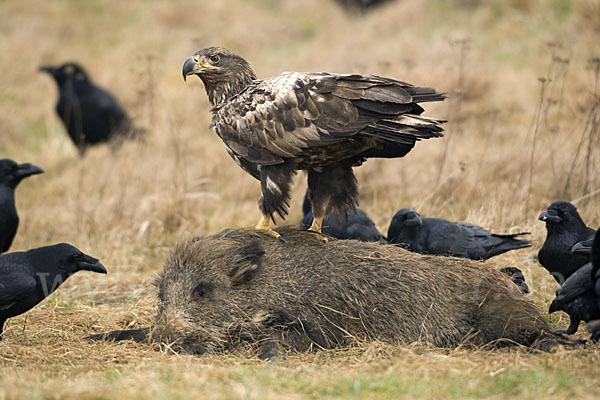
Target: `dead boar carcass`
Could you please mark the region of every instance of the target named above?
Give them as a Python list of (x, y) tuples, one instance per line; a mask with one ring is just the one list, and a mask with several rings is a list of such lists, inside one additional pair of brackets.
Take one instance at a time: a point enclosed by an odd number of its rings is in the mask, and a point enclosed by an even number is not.
[(310, 233), (288, 229), (280, 232), (287, 238), (287, 244), (254, 230), (227, 230), (211, 236), (196, 238), (176, 245), (167, 260), (158, 282), (159, 309), (152, 335), (154, 339), (189, 353), (224, 352), (247, 342), (261, 344), (261, 358), (272, 359), (280, 348), (302, 351), (347, 346), (359, 341), (375, 340), (393, 343), (425, 342), (442, 347), (454, 347), (462, 344), (517, 343), (530, 346), (540, 339), (552, 339), (549, 326), (539, 312), (506, 275), (484, 264), (464, 259), (419, 255), (400, 248), (356, 241), (332, 240), (324, 244)]

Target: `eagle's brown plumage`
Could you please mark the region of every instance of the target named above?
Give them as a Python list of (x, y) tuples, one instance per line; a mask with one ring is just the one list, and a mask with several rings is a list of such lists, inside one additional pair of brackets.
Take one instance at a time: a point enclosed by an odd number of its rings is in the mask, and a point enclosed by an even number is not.
[(210, 47), (199, 51), (184, 63), (183, 76), (195, 74), (201, 78), (212, 106), (212, 127), (225, 144), (228, 152), (241, 167), (261, 182), (262, 194), (258, 204), (264, 216), (257, 227), (268, 230), (269, 222), (275, 212), (283, 218), (287, 214), (291, 179), (298, 169), (307, 169), (311, 203), (315, 222), (311, 228), (320, 232), (320, 223), (326, 214), (350, 212), (357, 206), (358, 190), (352, 167), (359, 165), (370, 157), (396, 158), (406, 155), (418, 140), (442, 136), (441, 120), (421, 116), (423, 110), (418, 103), (443, 100), (445, 96), (430, 88), (416, 87), (407, 83), (372, 75), (317, 73), (285, 73), (274, 77), (258, 80), (247, 62), (224, 48)]

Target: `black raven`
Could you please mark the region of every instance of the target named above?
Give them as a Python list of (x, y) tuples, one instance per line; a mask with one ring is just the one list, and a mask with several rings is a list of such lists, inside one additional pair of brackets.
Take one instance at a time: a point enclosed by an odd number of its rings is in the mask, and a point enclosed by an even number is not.
[(311, 206), (314, 217), (310, 230), (320, 232), (325, 215), (342, 215), (358, 206), (358, 185), (352, 169), (370, 158), (393, 158), (405, 156), (415, 145), (417, 141), (442, 136), (442, 121), (424, 116), (421, 103), (445, 100), (445, 96), (431, 88), (419, 87), (392, 79), (372, 75), (292, 72), (258, 80), (249, 64), (243, 58), (221, 47), (209, 47), (199, 51), (185, 61), (182, 70), (183, 76), (196, 75), (203, 81), (211, 106), (212, 118), (211, 126), (224, 144), (227, 151), (240, 167), (261, 183), (259, 206), (262, 215), (256, 228), (277, 237), (281, 236), (269, 227), (276, 213), (283, 219), (287, 213), (292, 180), (297, 170), (307, 170)]
[(7, 251), (11, 246), (13, 239), (16, 234), (19, 222), (19, 218), (16, 210), (14, 194), (15, 189), (22, 179), (35, 174), (39, 174), (45, 172), (40, 168), (31, 164), (18, 164), (14, 161), (9, 159), (2, 159), (0, 162), (0, 254)]
[[(596, 294), (600, 297), (600, 234), (596, 233), (591, 249), (591, 262), (593, 266), (592, 271), (592, 277), (594, 284)], [(585, 328), (591, 333), (593, 337), (600, 337), (600, 318), (589, 323)], [(597, 232), (600, 230), (600, 228), (596, 231)]]
[(526, 232), (513, 234), (494, 234), (479, 226), (468, 223), (451, 222), (443, 219), (433, 218), (422, 218), (414, 209), (404, 208), (395, 213), (388, 229), (387, 239), (390, 244), (404, 245), (408, 250), (423, 254), (429, 254), (446, 255), (481, 260), (487, 259), (510, 250), (519, 249), (531, 246), (530, 241), (516, 238), (521, 235), (527, 234)]
[(516, 285), (520, 287), (521, 291), (525, 294), (529, 294), (530, 290), (528, 285), (525, 281), (524, 275), (521, 270), (515, 267), (505, 267), (499, 270), (508, 275), (513, 281)]
[(571, 249), (578, 242), (583, 241), (594, 235), (595, 231), (587, 227), (581, 218), (575, 206), (570, 203), (562, 201), (558, 201), (553, 203), (543, 212), (539, 215), (538, 219), (545, 222), (547, 231), (546, 239), (538, 254), (538, 262), (561, 284), (583, 265), (589, 262), (589, 257), (581, 254), (572, 254)]
[[(551, 302), (548, 313), (552, 313), (561, 310), (566, 312), (570, 318), (570, 324), (568, 329), (555, 331), (559, 333), (574, 334), (577, 330), (581, 321), (587, 322), (593, 320), (600, 319), (600, 296), (596, 293), (594, 280), (591, 278), (593, 267), (591, 263), (587, 263), (572, 274), (569, 277), (557, 291), (555, 299)], [(597, 334), (592, 334), (592, 340), (597, 342), (600, 337)]]
[(72, 245), (62, 243), (54, 245), (42, 247), (23, 252), (16, 252), (0, 255), (0, 341), (6, 319), (22, 314), (32, 308), (52, 293), (70, 276), (80, 270), (86, 270), (106, 274), (107, 270), (97, 259), (83, 253)]
[(586, 240), (575, 244), (572, 249), (572, 253), (586, 255), (593, 266), (591, 271), (590, 278), (594, 283), (595, 290), (600, 299), (600, 235), (596, 233), (594, 236)]
[[(322, 226), (322, 232), (339, 239), (354, 239), (367, 242), (378, 242), (385, 245), (387, 242), (385, 238), (377, 229), (375, 224), (364, 211), (356, 208), (356, 212), (348, 212), (346, 215), (338, 217), (325, 217)], [(313, 221), (313, 217), (307, 190), (303, 203), (302, 208), (304, 216), (301, 222), (301, 228), (308, 229), (311, 225)]]
[(56, 106), (56, 110), (73, 142), (83, 156), (87, 146), (105, 142), (117, 137), (122, 138), (132, 136), (138, 132), (132, 125), (131, 120), (116, 99), (107, 91), (93, 84), (86, 72), (81, 66), (75, 63), (66, 63), (58, 67), (50, 66), (41, 66), (40, 70), (51, 75), (57, 83), (59, 91), (59, 97)]

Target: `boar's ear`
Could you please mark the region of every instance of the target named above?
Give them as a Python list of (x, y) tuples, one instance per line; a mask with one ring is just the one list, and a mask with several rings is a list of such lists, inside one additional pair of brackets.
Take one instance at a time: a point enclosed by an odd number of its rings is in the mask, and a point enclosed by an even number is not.
[(255, 240), (233, 251), (232, 264), (232, 268), (229, 273), (229, 276), (233, 285), (239, 285), (249, 281), (255, 276), (265, 252), (258, 241)]

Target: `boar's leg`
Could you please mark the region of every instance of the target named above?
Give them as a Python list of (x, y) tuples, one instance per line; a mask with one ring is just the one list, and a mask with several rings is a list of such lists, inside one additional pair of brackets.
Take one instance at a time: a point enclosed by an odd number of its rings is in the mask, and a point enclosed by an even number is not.
[(565, 329), (554, 330), (553, 332), (557, 334), (567, 334), (571, 335), (577, 332), (580, 322), (580, 320), (571, 317), (570, 323), (569, 327), (565, 330)]
[(274, 363), (278, 362), (279, 358), (278, 356), (279, 350), (279, 346), (276, 341), (271, 340), (263, 342), (260, 346), (259, 355), (260, 359), (267, 362)]

